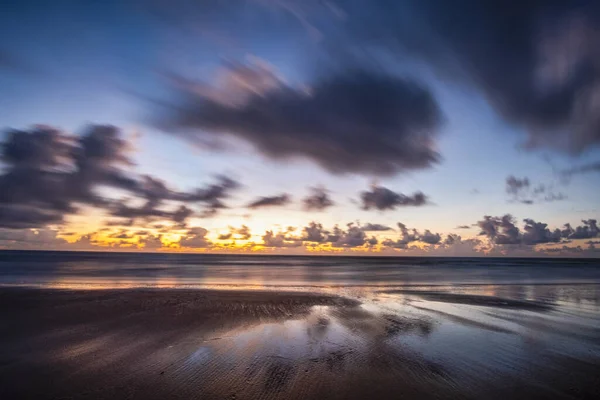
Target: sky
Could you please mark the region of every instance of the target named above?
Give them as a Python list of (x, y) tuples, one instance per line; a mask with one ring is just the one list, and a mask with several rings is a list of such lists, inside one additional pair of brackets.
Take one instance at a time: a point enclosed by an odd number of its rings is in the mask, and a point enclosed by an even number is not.
[(593, 1), (409, 0), (152, 0), (58, 1), (7, 0), (0, 17), (0, 249), (34, 249), (243, 253), (475, 256), (539, 256), (600, 257), (599, 208), (600, 178), (600, 5)]

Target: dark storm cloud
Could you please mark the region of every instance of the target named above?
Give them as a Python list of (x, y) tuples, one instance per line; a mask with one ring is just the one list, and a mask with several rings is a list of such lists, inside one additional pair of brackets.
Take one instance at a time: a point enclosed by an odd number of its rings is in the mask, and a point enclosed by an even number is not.
[[(65, 216), (78, 212), (80, 206), (84, 205), (106, 209), (113, 216), (128, 220), (113, 222), (123, 225), (138, 218), (168, 218), (181, 225), (193, 212), (188, 206), (181, 205), (172, 212), (158, 208), (165, 199), (190, 204), (198, 203), (210, 211), (225, 207), (222, 201), (239, 185), (230, 178), (219, 176), (217, 183), (189, 192), (177, 192), (169, 189), (165, 183), (150, 176), (140, 176), (128, 170), (134, 165), (128, 156), (130, 146), (118, 128), (108, 125), (90, 125), (79, 135), (70, 135), (48, 126), (38, 126), (30, 130), (9, 130), (0, 148), (0, 159), (5, 166), (0, 178), (0, 227), (30, 227), (40, 225), (62, 223)], [(146, 201), (142, 207), (133, 207), (102, 196), (97, 192), (100, 187), (118, 188)]]
[(255, 209), (276, 206), (283, 206), (288, 204), (292, 201), (289, 195), (284, 193), (284, 194), (272, 196), (266, 196), (260, 197), (248, 204), (247, 208)]
[(275, 159), (303, 158), (314, 162), (330, 172), (337, 174), (353, 173), (375, 175), (392, 175), (402, 171), (426, 168), (438, 162), (439, 156), (435, 148), (435, 142), (443, 117), (437, 103), (429, 91), (413, 81), (366, 70), (348, 68), (308, 83), (306, 87), (293, 87), (286, 84), (268, 67), (259, 63), (255, 65), (229, 64), (221, 87), (216, 88), (185, 81), (176, 85), (181, 103), (167, 108), (164, 118), (158, 123), (169, 130), (173, 128), (183, 131), (192, 139), (209, 135), (231, 135), (249, 142), (265, 156)]
[(310, 211), (321, 211), (334, 205), (335, 204), (329, 196), (328, 192), (325, 188), (321, 187), (314, 187), (310, 188), (311, 194), (302, 199), (302, 202), (305, 210)]
[(366, 232), (369, 231), (387, 231), (392, 230), (392, 228), (388, 226), (380, 224), (376, 224), (368, 223), (361, 226), (361, 229)]
[(398, 207), (415, 206), (421, 206), (427, 204), (427, 196), (420, 192), (416, 192), (412, 195), (405, 195), (401, 193), (397, 193), (389, 189), (382, 186), (374, 186), (368, 191), (364, 191), (360, 193), (360, 199), (361, 205), (364, 210), (376, 209), (381, 211), (386, 210), (392, 210)]

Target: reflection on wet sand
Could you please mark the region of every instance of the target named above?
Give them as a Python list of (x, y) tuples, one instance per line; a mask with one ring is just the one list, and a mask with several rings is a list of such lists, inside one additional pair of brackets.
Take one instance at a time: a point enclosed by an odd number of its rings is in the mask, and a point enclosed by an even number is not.
[[(320, 290), (317, 294), (294, 291), (165, 290), (101, 290), (97, 291), (0, 289), (0, 311), (6, 324), (0, 325), (0, 398), (191, 398), (205, 399), (408, 398), (592, 398), (600, 393), (600, 382), (593, 378), (600, 373), (600, 319), (592, 304), (577, 302), (567, 287), (557, 291), (493, 287), (438, 289), (427, 288), (388, 292), (362, 288)], [(591, 300), (598, 289), (590, 287), (579, 296)], [(531, 296), (535, 291), (542, 299)]]

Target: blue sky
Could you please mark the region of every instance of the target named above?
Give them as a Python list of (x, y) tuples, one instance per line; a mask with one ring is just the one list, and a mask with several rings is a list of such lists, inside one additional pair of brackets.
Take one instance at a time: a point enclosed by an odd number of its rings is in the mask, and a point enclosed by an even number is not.
[[(552, 144), (531, 150), (523, 147), (531, 130), (529, 116), (509, 117), (486, 89), (487, 74), (462, 70), (468, 79), (454, 78), (454, 73), (424, 52), (403, 50), (387, 44), (385, 35), (361, 42), (361, 29), (350, 30), (354, 23), (367, 27), (372, 20), (361, 21), (352, 11), (341, 13), (345, 8), (356, 11), (356, 2), (332, 2), (323, 10), (315, 2), (273, 1), (205, 2), (189, 7), (190, 2), (11, 1), (0, 17), (0, 56), (0, 87), (0, 121), (4, 129), (28, 130), (34, 124), (50, 125), (67, 133), (80, 134), (88, 124), (113, 124), (131, 144), (129, 156), (136, 164), (128, 167), (131, 174), (147, 174), (166, 182), (173, 190), (189, 191), (212, 182), (216, 173), (230, 176), (242, 185), (228, 197), (227, 208), (210, 217), (191, 216), (185, 229), (202, 226), (208, 230), (208, 239), (235, 226), (248, 225), (253, 231), (252, 243), (259, 245), (264, 231), (296, 227), (297, 231), (285, 237), (288, 244), (300, 239), (301, 228), (314, 220), (329, 228), (351, 222), (384, 224), (396, 229), (383, 233), (365, 233), (379, 238), (379, 247), (384, 239), (401, 235), (395, 225), (398, 221), (411, 228), (480, 239), (494, 244), (494, 237), (479, 236), (480, 227), (457, 231), (456, 226), (477, 224), (485, 216), (513, 215), (518, 227), (524, 217), (546, 223), (551, 230), (598, 217), (598, 172), (572, 175), (567, 184), (561, 171), (600, 160), (599, 136), (592, 137), (578, 153), (562, 151)], [(441, 159), (427, 167), (411, 167), (386, 174), (352, 171), (332, 173), (309, 156), (277, 157), (267, 155), (244, 133), (229, 135), (227, 140), (235, 144), (224, 149), (204, 148), (193, 142), (199, 137), (223, 137), (199, 125), (191, 135), (179, 127), (156, 124), (161, 107), (174, 105), (181, 95), (195, 92), (173, 90), (171, 76), (181, 76), (212, 87), (230, 61), (246, 68), (253, 68), (256, 59), (270, 66), (289, 88), (311, 87), (320, 76), (329, 77), (359, 65), (366, 70), (373, 68), (417, 82), (433, 95), (445, 119), (436, 132), (434, 145)], [(395, 206), (364, 210), (359, 195), (373, 185), (406, 195), (422, 191), (428, 198), (427, 205)], [(80, 210), (51, 223), (25, 229), (50, 229), (58, 234), (75, 228), (78, 237), (85, 234), (86, 225), (99, 230), (110, 217), (110, 210), (96, 210), (93, 225), (84, 223), (90, 205), (81, 205)], [(557, 201), (534, 200), (532, 205), (512, 201), (505, 182), (509, 176), (529, 179), (529, 190), (540, 184), (546, 185), (546, 193), (562, 193), (565, 198)], [(301, 200), (314, 185), (325, 187), (336, 205), (320, 211), (303, 209)], [(293, 201), (288, 205), (248, 210), (247, 204), (255, 198), (289, 193)], [(414, 3), (405, 1), (406, 16), (415, 13), (415, 29), (428, 38), (420, 23), (427, 18), (412, 9)], [(148, 227), (161, 221), (136, 220), (135, 227), (149, 230), (149, 235), (161, 235)], [(573, 125), (561, 125), (556, 129), (568, 139)], [(467, 67), (478, 66), (479, 59), (465, 57)], [(564, 238), (566, 247), (587, 245)], [(519, 73), (515, 69), (504, 71), (498, 63), (498, 74)], [(365, 13), (379, 11), (373, 5), (364, 7)], [(539, 242), (543, 245), (559, 246), (560, 241)], [(518, 251), (535, 251), (531, 244)], [(120, 194), (109, 190), (115, 201)], [(187, 234), (179, 229), (176, 238)], [(68, 221), (80, 221), (70, 227)]]

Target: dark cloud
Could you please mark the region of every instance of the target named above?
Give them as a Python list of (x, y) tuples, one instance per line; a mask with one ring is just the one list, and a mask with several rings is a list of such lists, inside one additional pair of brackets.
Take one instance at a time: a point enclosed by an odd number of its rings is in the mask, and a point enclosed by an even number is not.
[[(528, 218), (523, 220), (524, 226), (522, 231), (517, 227), (514, 219), (509, 213), (501, 217), (497, 217), (485, 216), (483, 220), (478, 222), (481, 231), (480, 235), (488, 237), (494, 244), (503, 245), (533, 245), (549, 243), (558, 243), (568, 238), (574, 239), (579, 238), (575, 230), (567, 223), (564, 230), (555, 229), (551, 231), (546, 223), (537, 222)], [(595, 220), (584, 221), (584, 227), (578, 227), (580, 234), (584, 233), (588, 236), (594, 232)], [(595, 231), (597, 235), (597, 226)]]
[(229, 64), (222, 76), (220, 87), (211, 87), (193, 82), (179, 81), (177, 86), (181, 103), (167, 109), (165, 117), (160, 123), (170, 131), (174, 128), (194, 139), (212, 135), (232, 135), (250, 143), (265, 156), (275, 159), (303, 158), (314, 162), (330, 172), (337, 174), (355, 173), (373, 175), (391, 175), (408, 170), (427, 168), (438, 162), (439, 156), (435, 149), (435, 141), (443, 116), (432, 94), (415, 82), (381, 73), (347, 67), (344, 71), (320, 78), (304, 87), (293, 87), (284, 83), (271, 68), (257, 61), (254, 65)]
[[(112, 221), (118, 225), (131, 224), (137, 218), (167, 218), (181, 225), (193, 213), (191, 209), (182, 204), (171, 212), (158, 207), (167, 200), (190, 204), (200, 203), (208, 213), (224, 207), (223, 202), (239, 184), (231, 179), (223, 176), (217, 176), (217, 183), (189, 192), (177, 192), (168, 188), (164, 181), (145, 175), (140, 176), (128, 170), (134, 165), (128, 155), (131, 147), (116, 127), (107, 125), (90, 125), (79, 135), (70, 135), (48, 126), (37, 126), (30, 130), (9, 130), (0, 148), (0, 160), (6, 165), (0, 177), (0, 226), (18, 228), (62, 223), (66, 215), (77, 213), (81, 205), (104, 208), (113, 216), (123, 220)], [(101, 196), (97, 190), (102, 187), (119, 189), (146, 201), (143, 206), (135, 207)]]
[(326, 241), (329, 235), (329, 232), (325, 230), (321, 224), (314, 222), (310, 222), (308, 226), (303, 228), (303, 234), (302, 238), (304, 241), (316, 243), (322, 243)]
[(267, 207), (278, 206), (283, 206), (288, 204), (292, 201), (289, 195), (284, 193), (284, 194), (273, 196), (268, 196), (260, 197), (248, 204), (248, 208), (254, 209)]
[(520, 179), (512, 176), (512, 175), (506, 178), (506, 192), (515, 196), (520, 194), (524, 190), (530, 188), (530, 182), (528, 178), (524, 178)]
[(597, 102), (600, 80), (600, 59), (597, 51), (600, 40), (600, 6), (594, 1), (530, 0), (508, 3), (504, 0), (410, 1), (411, 8), (404, 3), (382, 0), (369, 2), (368, 12), (353, 2), (346, 2), (350, 27), (357, 37), (372, 44), (374, 40), (401, 56), (411, 55), (426, 61), (437, 71), (442, 79), (453, 80), (478, 87), (501, 116), (513, 124), (525, 127), (529, 134), (527, 145), (531, 147), (549, 147), (574, 154), (600, 144), (600, 122)]
[(531, 185), (530, 181), (527, 177), (519, 178), (511, 175), (506, 178), (506, 192), (511, 196), (513, 201), (529, 205), (542, 202), (549, 202), (566, 200), (567, 196), (560, 192), (557, 193), (553, 192), (553, 185), (540, 184), (535, 187)]
[(347, 225), (347, 230), (335, 230), (335, 235), (328, 238), (330, 240), (333, 247), (360, 247), (366, 245), (376, 245), (378, 242), (376, 238), (372, 237), (368, 238), (364, 230), (359, 226), (351, 223)]
[(425, 230), (423, 234), (419, 237), (419, 240), (425, 243), (433, 245), (440, 243), (441, 239), (441, 235), (438, 233), (433, 233), (429, 230)]
[(321, 187), (314, 187), (310, 188), (311, 194), (302, 199), (303, 205), (305, 210), (310, 211), (321, 211), (334, 205), (335, 204), (329, 196), (328, 192), (325, 188)]
[(574, 175), (584, 174), (596, 172), (600, 172), (600, 162), (594, 162), (588, 164), (582, 165), (564, 170), (561, 172), (564, 177), (568, 178)]
[(385, 231), (394, 230), (390, 227), (385, 225), (380, 224), (376, 224), (368, 223), (361, 226), (361, 229), (366, 232), (369, 231)]
[(520, 237), (519, 230), (514, 223), (514, 218), (509, 213), (501, 217), (497, 217), (485, 216), (483, 220), (478, 222), (478, 225), (481, 229), (480, 235), (486, 236), (496, 244), (520, 244)]
[(443, 243), (447, 246), (451, 246), (461, 242), (462, 240), (461, 236), (456, 234), (448, 234), (445, 239)]
[(556, 243), (561, 241), (562, 235), (560, 230), (558, 229), (551, 231), (547, 228), (547, 224), (535, 221), (531, 219), (525, 219), (524, 232), (521, 239), (523, 244), (530, 245), (545, 243)]
[(457, 229), (471, 229), (471, 226), (467, 225), (460, 225), (455, 228)]
[(287, 237), (286, 233), (281, 232), (275, 233), (272, 231), (266, 231), (262, 237), (263, 243), (265, 247), (284, 248), (299, 247), (303, 245), (302, 240)]
[(599, 234), (599, 229), (597, 225), (597, 220), (593, 219), (587, 220), (582, 220), (583, 225), (574, 228), (568, 223), (564, 225), (564, 229), (562, 231), (562, 236), (568, 239), (588, 239), (597, 237)]
[(422, 234), (416, 229), (410, 229), (404, 224), (399, 222), (397, 225), (400, 230), (400, 238), (396, 240), (388, 239), (382, 242), (383, 245), (390, 248), (407, 249), (409, 244), (415, 242), (421, 242), (432, 245), (438, 245), (441, 241), (441, 235), (438, 233), (434, 233), (429, 230), (425, 230)]
[(221, 240), (238, 239), (243, 240), (247, 240), (251, 238), (251, 232), (249, 226), (243, 225), (239, 228), (230, 227), (228, 233), (219, 235), (217, 239)]
[(189, 229), (183, 237), (179, 241), (180, 247), (185, 248), (206, 248), (211, 246), (211, 242), (206, 238), (208, 231), (201, 227), (195, 227)]
[(398, 207), (415, 206), (421, 206), (427, 204), (428, 197), (421, 192), (416, 192), (412, 195), (405, 195), (401, 193), (397, 193), (385, 187), (375, 185), (368, 191), (364, 191), (360, 193), (360, 198), (362, 209), (366, 210), (375, 209), (382, 211), (385, 210), (392, 210)]

